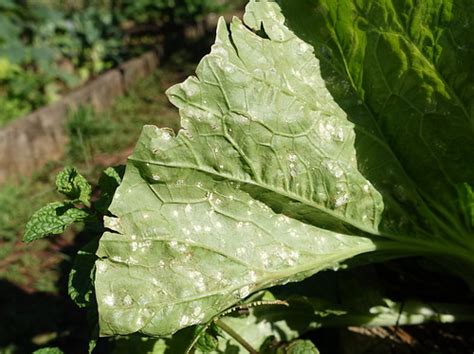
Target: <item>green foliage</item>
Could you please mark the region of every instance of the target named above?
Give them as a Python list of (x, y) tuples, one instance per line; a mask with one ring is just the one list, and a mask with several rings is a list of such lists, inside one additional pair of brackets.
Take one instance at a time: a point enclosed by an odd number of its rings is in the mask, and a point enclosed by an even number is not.
[[(153, 353), (174, 352), (177, 338), (194, 333), (190, 346), (198, 352), (255, 352), (254, 347), (268, 353), (319, 353), (314, 344), (297, 338), (308, 330), (324, 325), (395, 325), (471, 318), (472, 308), (453, 305), (439, 311), (414, 300), (401, 304), (390, 300), (368, 284), (360, 286), (351, 277), (330, 291), (334, 273), (326, 272), (330, 279), (315, 277), (316, 284), (295, 284), (323, 270), (418, 255), (443, 266), (470, 283), (474, 269), (473, 197), (474, 165), (474, 126), (471, 112), (472, 100), (471, 38), (461, 35), (454, 40), (450, 34), (473, 23), (473, 5), (467, 1), (456, 7), (448, 0), (430, 0), (416, 5), (388, 0), (357, 3), (350, 1), (283, 0), (278, 3), (267, 1), (249, 1), (243, 21), (235, 18), (229, 27), (221, 19), (212, 51), (201, 61), (194, 76), (168, 90), (170, 101), (180, 109), (182, 128), (176, 137), (170, 129), (145, 126), (104, 220), (105, 231), (97, 245), (83, 253), (87, 270), (70, 292), (80, 305), (90, 302), (92, 290), (97, 302), (99, 330), (102, 336), (141, 334), (160, 337), (153, 342), (142, 340)], [(275, 297), (290, 307), (274, 310)], [(237, 310), (247, 310), (247, 316), (233, 316)], [(261, 291), (280, 284), (269, 292)]]
[[(344, 84), (343, 78), (330, 87), (336, 94), (331, 95), (312, 44), (316, 45), (321, 31), (317, 28), (307, 34), (309, 44), (285, 26), (285, 18), (276, 3), (251, 1), (244, 18), (246, 27), (235, 18), (229, 30), (223, 21), (219, 22), (216, 43), (197, 68), (197, 75), (168, 90), (169, 99), (180, 109), (183, 130), (174, 138), (169, 130), (145, 127), (110, 209), (115, 217), (106, 219), (105, 226), (114, 232), (106, 232), (101, 239), (98, 251), (96, 286), (101, 334), (108, 335), (140, 332), (152, 335), (167, 335), (189, 325), (206, 322), (250, 293), (278, 284), (299, 280), (361, 253), (380, 249), (392, 256), (425, 255), (472, 267), (473, 238), (450, 182), (434, 177), (441, 175), (459, 183), (473, 180), (473, 156), (468, 150), (474, 145), (472, 127), (462, 110), (462, 101), (431, 66), (417, 66), (425, 57), (413, 48), (396, 44), (390, 57), (381, 64), (391, 69), (398, 56), (410, 56), (414, 70), (405, 69), (418, 96), (411, 99), (412, 89), (401, 86), (399, 94), (408, 96), (389, 111), (381, 111), (375, 119), (364, 119), (364, 110), (373, 106), (371, 114), (377, 114), (377, 96), (392, 98), (382, 87), (373, 85), (365, 89), (365, 97), (357, 96), (356, 107), (339, 105), (338, 89)], [(414, 121), (422, 119), (425, 109), (411, 107), (439, 99), (441, 107), (432, 102), (428, 109), (453, 110), (451, 115), (436, 115), (437, 126), (427, 126), (431, 139), (443, 142), (446, 149), (455, 151), (464, 158), (452, 160), (440, 152), (431, 153), (431, 144), (417, 140), (418, 128), (397, 136), (393, 131), (401, 109), (409, 111)], [(370, 65), (365, 69), (367, 77), (380, 75), (376, 65)], [(397, 148), (398, 138), (411, 148), (411, 155)], [(292, 2), (283, 7), (301, 14), (299, 4)], [(350, 104), (351, 85), (343, 91), (346, 105)], [(247, 28), (265, 31), (263, 38)], [(120, 292), (111, 292), (112, 284), (119, 284)], [(425, 88), (420, 78), (424, 77), (431, 86)], [(425, 9), (438, 9), (427, 4)], [(339, 8), (331, 2), (329, 8)]]
[(44, 348), (36, 350), (33, 354), (63, 354), (63, 351), (56, 347), (47, 347), (49, 348)]
[[(91, 200), (92, 188), (88, 181), (73, 167), (66, 167), (56, 176), (56, 185), (57, 191), (70, 199), (67, 201), (50, 203), (34, 213), (26, 225), (23, 240), (25, 242), (29, 242), (46, 237), (51, 235), (63, 233), (66, 228), (74, 223), (83, 222), (89, 219), (99, 220), (107, 209), (109, 204), (116, 189), (120, 183), (123, 170), (119, 167), (106, 169), (100, 178), (99, 185), (102, 189), (101, 197), (93, 203), (91, 209)], [(84, 253), (79, 252), (79, 256), (84, 256), (86, 264), (90, 252), (83, 250)], [(82, 267), (82, 263), (79, 263), (79, 267)]]
[(148, 23), (165, 22), (177, 24), (188, 23), (194, 21), (204, 14), (212, 12), (221, 12), (225, 7), (223, 1), (213, 0), (124, 0), (122, 6), (121, 11), (123, 16), (127, 19), (132, 19), (140, 23)]
[(151, 47), (140, 39), (149, 35), (144, 33), (131, 38), (125, 27), (136, 26), (144, 22), (153, 23), (159, 28), (171, 23), (181, 24), (193, 22), (198, 16), (224, 8), (214, 0), (161, 1), (143, 1), (110, 2), (101, 4), (80, 5), (80, 11), (66, 6), (52, 6), (33, 1), (17, 2), (6, 2), (0, 6), (0, 104), (3, 108), (0, 112), (0, 126), (28, 112), (58, 99), (63, 92), (120, 63), (134, 55), (139, 55)]
[(74, 203), (68, 202), (53, 202), (42, 208), (35, 213), (25, 227), (24, 242), (29, 242), (46, 237), (51, 235), (63, 233), (67, 227), (74, 223), (84, 221), (89, 215), (89, 213), (75, 207)]
[(92, 142), (94, 138), (101, 137), (110, 132), (111, 128), (107, 121), (96, 114), (91, 106), (80, 106), (77, 110), (70, 113), (66, 126), (66, 132), (68, 133), (69, 139), (67, 150), (67, 154), (70, 159), (88, 163), (92, 157)]
[(30, 180), (26, 183), (16, 184), (5, 183), (0, 188), (0, 280), (12, 282), (18, 286), (27, 289), (36, 289), (40, 291), (51, 292), (55, 290), (55, 284), (57, 280), (57, 274), (55, 270), (56, 265), (64, 256), (59, 253), (51, 251), (49, 241), (38, 241), (29, 245), (24, 245), (19, 242), (23, 234), (26, 223), (35, 210), (52, 200), (54, 189), (50, 188), (54, 181), (46, 179), (41, 190), (38, 186), (38, 182)]
[[(0, 233), (2, 241), (8, 241), (15, 240), (17, 236), (18, 226), (17, 222), (15, 219), (14, 213), (21, 214), (16, 217), (20, 219), (23, 213), (24, 215), (24, 211), (17, 207), (18, 201), (23, 191), (21, 188), (16, 188), (13, 186), (7, 186), (3, 186), (0, 192)], [(2, 253), (0, 250), (0, 254)]]
[(90, 206), (90, 199), (92, 191), (92, 187), (83, 176), (79, 174), (77, 170), (71, 167), (67, 167), (57, 175), (56, 182), (56, 187), (58, 191), (74, 201), (80, 202), (87, 206)]
[(269, 337), (263, 345), (259, 352), (262, 354), (318, 354), (320, 353), (311, 341), (307, 340), (296, 340), (290, 343), (282, 345), (275, 343), (275, 337)]
[[(56, 177), (56, 190), (71, 199), (63, 202), (54, 202), (47, 205), (36, 212), (27, 223), (25, 227), (24, 242), (29, 242), (56, 234), (61, 234), (69, 226), (75, 223), (84, 221), (93, 214), (87, 209), (90, 205), (90, 200), (92, 189), (91, 185), (87, 181), (75, 168), (67, 167)], [(87, 208), (83, 209), (77, 207), (78, 204), (82, 204)]]

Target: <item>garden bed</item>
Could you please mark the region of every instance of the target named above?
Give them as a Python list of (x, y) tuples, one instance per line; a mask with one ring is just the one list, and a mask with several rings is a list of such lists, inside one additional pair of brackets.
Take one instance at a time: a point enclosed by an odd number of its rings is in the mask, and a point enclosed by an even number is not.
[[(133, 85), (153, 72), (159, 65), (160, 59), (166, 56), (172, 56), (177, 46), (172, 35), (160, 48), (155, 51), (150, 51), (136, 58), (130, 60), (113, 69), (109, 70), (67, 94), (59, 100), (15, 120), (5, 127), (0, 127), (0, 184), (10, 180), (16, 180), (21, 176), (29, 176), (48, 162), (60, 159), (64, 153), (64, 147), (67, 142), (67, 138), (64, 127), (69, 113), (84, 105), (91, 105), (97, 112), (111, 106), (115, 98), (127, 92)], [(183, 29), (184, 43), (198, 43), (209, 40), (209, 34), (213, 33), (219, 16), (210, 13), (201, 21), (194, 25), (187, 26)], [(232, 12), (223, 15), (228, 21), (235, 15), (242, 14), (238, 12)], [(201, 47), (197, 52), (204, 51)]]
[(132, 86), (135, 81), (142, 79), (153, 72), (158, 67), (159, 61), (158, 55), (153, 52), (149, 52), (137, 58), (126, 62), (116, 69), (110, 70), (63, 97), (57, 102), (33, 112), (22, 118), (16, 120), (6, 127), (0, 130), (0, 183), (4, 182), (9, 178), (22, 175), (29, 175), (49, 161), (58, 159), (63, 155), (66, 138), (64, 127), (69, 113), (81, 106), (90, 105), (97, 111), (103, 110), (111, 105), (116, 97), (121, 95)]

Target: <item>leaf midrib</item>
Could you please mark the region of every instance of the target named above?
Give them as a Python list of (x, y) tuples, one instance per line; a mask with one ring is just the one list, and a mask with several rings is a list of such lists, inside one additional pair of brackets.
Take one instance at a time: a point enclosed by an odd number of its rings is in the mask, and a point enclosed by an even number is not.
[(353, 226), (364, 232), (368, 233), (372, 235), (380, 236), (382, 235), (376, 228), (369, 228), (365, 225), (351, 219), (347, 218), (331, 209), (325, 208), (310, 200), (303, 198), (299, 195), (269, 185), (262, 182), (260, 184), (253, 180), (246, 180), (240, 179), (230, 174), (224, 173), (218, 173), (214, 170), (205, 168), (190, 164), (174, 163), (163, 163), (158, 161), (141, 159), (137, 158), (132, 155), (129, 159), (131, 161), (165, 167), (174, 168), (189, 169), (205, 173), (209, 175), (217, 176), (232, 181), (239, 183), (251, 185), (261, 188), (299, 202), (309, 207), (316, 209), (333, 217), (345, 223)]

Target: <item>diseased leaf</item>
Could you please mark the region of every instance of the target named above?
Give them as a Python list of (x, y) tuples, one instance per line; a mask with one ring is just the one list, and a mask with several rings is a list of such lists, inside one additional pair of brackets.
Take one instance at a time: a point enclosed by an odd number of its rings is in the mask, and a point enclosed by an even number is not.
[[(98, 302), (102, 335), (132, 333), (138, 331), (151, 335), (166, 335), (186, 326), (209, 321), (214, 316), (254, 291), (277, 284), (301, 279), (356, 254), (374, 249), (371, 241), (361, 237), (351, 237), (314, 227), (275, 213), (264, 204), (255, 200), (248, 193), (238, 190), (230, 181), (215, 181), (207, 175), (197, 171), (165, 168), (160, 169), (160, 183), (151, 183), (143, 180), (141, 172), (133, 165), (129, 165), (123, 182), (118, 190), (111, 210), (118, 217), (105, 219), (105, 226), (114, 231), (105, 233), (100, 241), (95, 284)], [(127, 196), (140, 195), (140, 203), (129, 203)], [(146, 134), (155, 134), (155, 127), (144, 131), (142, 141), (146, 140)]]
[(375, 233), (383, 210), (381, 196), (357, 170), (354, 127), (347, 119), (346, 115), (331, 97), (320, 74), (319, 63), (310, 47), (286, 29), (274, 3), (253, 3), (249, 4), (245, 20), (251, 26), (253, 9), (261, 9), (278, 19), (270, 23), (269, 40), (262, 38), (250, 31), (236, 19), (231, 23), (229, 33), (223, 20), (219, 22), (216, 41), (210, 54), (206, 56), (197, 68), (197, 77), (193, 77), (167, 91), (170, 99), (180, 110), (183, 129), (177, 137), (166, 142), (167, 131), (150, 138), (150, 153), (142, 157), (161, 165), (190, 168), (241, 183), (241, 187), (277, 211), (298, 219), (337, 230), (343, 230), (349, 225)]
[[(418, 255), (433, 255), (440, 260), (449, 259), (453, 270), (473, 265), (474, 239), (464, 203), (459, 202), (458, 186), (473, 183), (474, 139), (470, 96), (469, 72), (459, 63), (453, 66), (461, 73), (458, 81), (445, 78), (443, 53), (429, 52), (424, 43), (440, 39), (439, 46), (449, 48), (453, 45), (440, 29), (418, 38), (415, 29), (437, 26), (432, 19), (439, 19), (442, 30), (448, 22), (455, 22), (454, 7), (418, 5), (402, 9), (389, 0), (361, 4), (351, 1), (282, 0), (283, 14), (276, 2), (250, 1), (243, 22), (235, 18), (228, 28), (222, 19), (218, 25), (216, 43), (197, 68), (196, 75), (167, 91), (171, 101), (179, 108), (183, 127), (175, 138), (170, 130), (145, 127), (109, 210), (114, 216), (104, 220), (108, 230), (100, 241), (95, 282), (101, 336), (139, 332), (155, 336), (170, 335), (183, 327), (207, 322), (253, 292), (279, 284), (297, 281), (360, 254), (380, 249), (374, 257)], [(333, 313), (319, 311), (321, 315), (343, 315), (344, 309)], [(398, 11), (415, 17), (409, 22)], [(389, 59), (379, 60), (383, 52)]]
[(47, 205), (36, 212), (33, 215), (25, 226), (25, 232), (23, 240), (25, 242), (29, 242), (55, 234), (61, 234), (71, 224), (85, 220), (89, 215), (86, 211), (76, 208), (71, 202), (55, 202)]
[(87, 181), (75, 168), (71, 167), (67, 167), (57, 175), (56, 182), (57, 190), (71, 199), (81, 201), (85, 206), (90, 206), (90, 199), (92, 191), (92, 187)]
[[(95, 284), (99, 309), (101, 335), (109, 335), (139, 332), (150, 335), (167, 335), (189, 325), (205, 322), (254, 291), (290, 281), (297, 281), (357, 254), (373, 250), (373, 243), (362, 237), (346, 236), (340, 232), (355, 228), (375, 232), (383, 209), (380, 196), (373, 187), (357, 170), (353, 126), (332, 99), (319, 73), (318, 62), (309, 47), (286, 29), (281, 17), (272, 26), (271, 39), (263, 39), (234, 19), (229, 33), (223, 20), (219, 23), (216, 42), (211, 53), (198, 65), (197, 76), (169, 90), (170, 100), (180, 108), (183, 128), (175, 139), (165, 128), (145, 127), (134, 154), (130, 157), (124, 180), (116, 193), (110, 211), (117, 217), (106, 219), (106, 227), (114, 231), (105, 233), (100, 241)], [(295, 70), (303, 70), (306, 81), (294, 77)], [(324, 230), (298, 220), (326, 227), (334, 231)], [(278, 18), (276, 6), (271, 9)]]

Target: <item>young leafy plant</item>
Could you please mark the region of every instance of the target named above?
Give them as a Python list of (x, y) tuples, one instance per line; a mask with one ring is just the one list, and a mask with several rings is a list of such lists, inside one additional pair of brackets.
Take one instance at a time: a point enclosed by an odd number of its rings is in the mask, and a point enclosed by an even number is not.
[(90, 200), (92, 189), (90, 185), (84, 177), (78, 173), (76, 169), (72, 168), (66, 168), (56, 177), (56, 189), (70, 199), (62, 202), (54, 202), (47, 205), (36, 212), (30, 219), (25, 228), (24, 241), (29, 242), (55, 234), (61, 234), (69, 226), (77, 222), (85, 221), (90, 215), (87, 209), (77, 208), (76, 205), (83, 204), (86, 208), (90, 206)]
[(167, 91), (171, 101), (180, 109), (183, 127), (175, 138), (169, 130), (146, 126), (128, 163), (123, 182), (115, 194), (105, 226), (110, 230), (101, 237), (97, 255), (95, 283), (101, 336), (139, 332), (155, 336), (169, 335), (184, 327), (206, 322), (253, 292), (279, 284), (300, 280), (326, 268), (337, 268), (338, 264), (359, 254), (374, 252), (377, 259), (421, 255), (431, 257), (470, 281), (474, 270), (473, 200), (470, 192), (474, 178), (474, 119), (471, 113), (472, 72), (467, 65), (472, 57), (467, 36), (451, 37), (449, 31), (470, 22), (470, 3), (455, 7), (450, 1), (400, 5), (392, 1), (369, 1), (361, 5), (348, 1), (280, 1), (249, 2), (243, 22), (235, 18), (228, 28), (222, 19), (218, 25), (216, 41), (210, 54), (201, 61), (194, 76)]
[(107, 214), (107, 210), (112, 200), (112, 197), (121, 180), (123, 173), (121, 167), (107, 168), (102, 174), (99, 180), (99, 187), (101, 191), (100, 197), (96, 200), (92, 202), (91, 198), (92, 192), (92, 187), (86, 179), (74, 167), (66, 167), (56, 176), (56, 187), (57, 191), (69, 198), (61, 202), (52, 202), (34, 213), (26, 225), (23, 240), (25, 242), (29, 242), (46, 237), (63, 233), (67, 227), (73, 224), (87, 221), (93, 219), (97, 221)]

